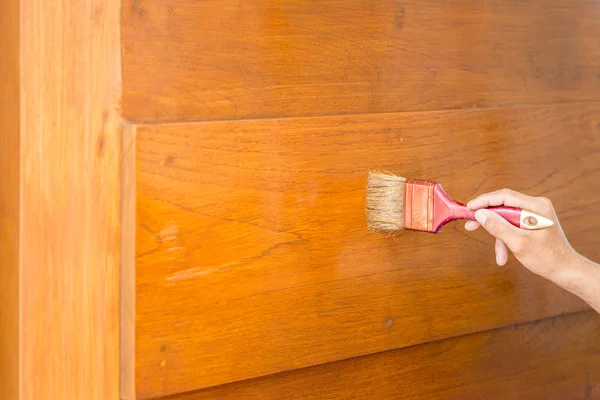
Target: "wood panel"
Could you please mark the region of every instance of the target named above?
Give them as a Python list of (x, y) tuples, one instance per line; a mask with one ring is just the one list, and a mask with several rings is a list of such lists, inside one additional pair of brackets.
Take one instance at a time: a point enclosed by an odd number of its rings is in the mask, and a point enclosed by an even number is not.
[(600, 217), (597, 205), (600, 188), (600, 104), (432, 112), (139, 126), (137, 134), (137, 236), (136, 385), (141, 400), (376, 352), (588, 308), (581, 301), (512, 262), (505, 269), (494, 266), (492, 241), (483, 231), (468, 235), (459, 223), (448, 226), (439, 235), (405, 232), (393, 238), (368, 233), (364, 214), (364, 192), (367, 170), (392, 170), (408, 177), (439, 180), (454, 198), (465, 201), (479, 192), (505, 187), (552, 197), (572, 244), (590, 258), (600, 257), (596, 239), (600, 229), (588, 223)]
[(120, 0), (52, 1), (20, 0), (21, 109), (20, 114), (20, 296), (11, 305), (20, 310), (19, 399), (118, 399), (119, 359), (119, 300), (120, 140), (119, 135), (121, 92), (120, 56)]
[(19, 141), (19, 120), (20, 104), (19, 81), (19, 0), (5, 0), (0, 3), (0, 205), (0, 399), (18, 399), (19, 391), (19, 310), (18, 306), (19, 290), (19, 219), (20, 207), (19, 198), (20, 176)]
[(530, 399), (591, 400), (600, 398), (600, 317), (592, 311), (578, 314), (562, 316), (552, 319), (505, 328), (347, 360), (236, 383), (173, 397), (169, 400), (244, 399), (276, 400), (285, 399), (413, 399)]
[(600, 7), (596, 0), (485, 0), (476, 2), (469, 0), (432, 1), (422, 0), (311, 0), (307, 1), (237, 0), (125, 0), (123, 8), (124, 92), (125, 118), (135, 122), (197, 119), (208, 120), (426, 110), (490, 106), (505, 104), (532, 104), (600, 100)]

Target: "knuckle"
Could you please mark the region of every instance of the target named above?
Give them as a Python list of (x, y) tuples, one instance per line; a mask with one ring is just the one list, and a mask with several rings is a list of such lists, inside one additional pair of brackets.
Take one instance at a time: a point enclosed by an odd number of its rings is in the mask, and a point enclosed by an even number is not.
[(544, 210), (542, 211), (548, 212), (553, 210), (553, 206), (552, 202), (549, 198), (545, 197), (540, 197), (538, 198), (541, 208)]
[(515, 255), (516, 256), (523, 255), (523, 254), (526, 250), (528, 246), (528, 242), (526, 237), (522, 236), (519, 236), (518, 238), (513, 241), (511, 250)]

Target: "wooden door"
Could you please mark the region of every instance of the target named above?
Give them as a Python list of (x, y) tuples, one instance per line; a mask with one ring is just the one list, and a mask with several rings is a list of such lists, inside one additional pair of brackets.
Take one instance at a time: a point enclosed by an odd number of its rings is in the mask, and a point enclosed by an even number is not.
[(590, 258), (600, 260), (597, 199), (600, 188), (600, 5), (590, 0), (486, 1), (362, 0), (293, 1), (93, 0), (60, 3), (59, 8), (33, 0), (4, 1), (1, 46), (3, 91), (2, 107), (0, 221), (2, 316), (0, 394), (9, 399), (101, 398), (144, 399), (507, 399), (600, 399), (600, 317), (579, 299), (527, 271), (512, 258), (505, 268), (494, 265), (493, 242), (484, 232), (466, 233), (459, 222), (446, 226), (439, 235), (404, 232), (391, 238), (367, 232), (364, 208), (366, 176), (369, 170), (393, 171), (407, 177), (438, 180), (455, 199), (465, 201), (482, 192), (505, 187), (551, 198), (573, 247)]

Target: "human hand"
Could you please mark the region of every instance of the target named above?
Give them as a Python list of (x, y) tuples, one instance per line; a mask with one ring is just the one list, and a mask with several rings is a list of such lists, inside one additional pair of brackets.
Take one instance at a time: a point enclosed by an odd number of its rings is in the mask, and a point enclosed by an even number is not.
[[(466, 204), (471, 210), (476, 210), (475, 215), (477, 221), (467, 221), (465, 228), (469, 231), (473, 231), (482, 225), (496, 240), (495, 248), (497, 264), (502, 266), (507, 263), (509, 249), (524, 266), (536, 274), (555, 281), (562, 270), (577, 266), (582, 260), (569, 244), (559, 223), (551, 201), (543, 197), (532, 197), (506, 188), (499, 191), (483, 194)], [(512, 225), (493, 211), (483, 209), (487, 207), (502, 205), (523, 208), (537, 213), (554, 221), (554, 226), (540, 230), (527, 230), (518, 228)]]

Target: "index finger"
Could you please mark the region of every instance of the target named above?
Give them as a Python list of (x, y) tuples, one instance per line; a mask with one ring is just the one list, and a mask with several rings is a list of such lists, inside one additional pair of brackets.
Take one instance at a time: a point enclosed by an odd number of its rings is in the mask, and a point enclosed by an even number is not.
[(481, 195), (467, 203), (467, 207), (473, 210), (495, 206), (500, 206), (505, 205), (505, 206), (531, 209), (535, 207), (535, 198), (509, 189), (504, 189), (492, 192)]

